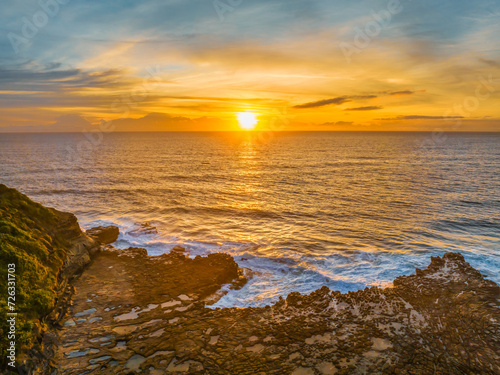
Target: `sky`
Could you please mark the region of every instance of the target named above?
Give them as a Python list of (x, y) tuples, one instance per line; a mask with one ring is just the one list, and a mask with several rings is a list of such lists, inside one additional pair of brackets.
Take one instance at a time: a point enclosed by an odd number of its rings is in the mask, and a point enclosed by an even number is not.
[(116, 131), (186, 131), (239, 130), (238, 112), (256, 113), (259, 130), (422, 131), (500, 131), (500, 2), (496, 0), (443, 0), (338, 1), (334, 0), (117, 0), (107, 2), (91, 0), (24, 0), (0, 4), (0, 132), (23, 131), (81, 131), (111, 122)]

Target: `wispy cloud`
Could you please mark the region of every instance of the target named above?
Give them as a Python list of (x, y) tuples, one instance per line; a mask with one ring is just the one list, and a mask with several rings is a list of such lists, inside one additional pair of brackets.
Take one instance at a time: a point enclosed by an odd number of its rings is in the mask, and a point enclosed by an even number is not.
[(338, 98), (334, 98), (316, 101), (298, 105), (294, 106), (294, 108), (301, 109), (314, 108), (321, 107), (329, 105), (339, 105), (348, 102), (352, 101), (346, 97), (336, 97)]
[(298, 105), (294, 106), (294, 108), (299, 109), (315, 108), (320, 107), (331, 105), (339, 105), (359, 99), (372, 99), (378, 97), (375, 95), (355, 95), (351, 96), (344, 96), (328, 99), (311, 102)]
[(495, 60), (483, 58), (479, 58), (478, 60), (483, 63), (489, 66), (496, 68), (500, 68), (500, 60)]
[(379, 110), (383, 108), (384, 107), (378, 106), (365, 106), (363, 107), (358, 107), (345, 109), (344, 111), (366, 111)]
[(411, 95), (415, 93), (415, 91), (407, 90), (403, 90), (405, 91), (399, 91), (389, 92), (388, 95), (395, 96), (407, 95)]
[(381, 118), (377, 120), (387, 121), (406, 120), (433, 120), (454, 119), (461, 119), (465, 117), (461, 116), (435, 116), (413, 115), (406, 115), (404, 116), (399, 116), (391, 118)]

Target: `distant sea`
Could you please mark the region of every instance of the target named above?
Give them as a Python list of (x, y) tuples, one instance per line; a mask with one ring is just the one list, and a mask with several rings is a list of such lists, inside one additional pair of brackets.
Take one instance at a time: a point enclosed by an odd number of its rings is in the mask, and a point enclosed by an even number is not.
[[(500, 281), (500, 134), (458, 133), (438, 136), (427, 133), (369, 133), (301, 132), (264, 133), (112, 133), (86, 140), (84, 134), (0, 134), (0, 182), (17, 189), (43, 204), (75, 213), (83, 228), (114, 223), (122, 228), (117, 247), (141, 246), (157, 256), (177, 245), (185, 246), (191, 256), (216, 252), (229, 252), (241, 266), (253, 270), (254, 276), (242, 290), (230, 292), (214, 306), (264, 306), (293, 291), (309, 293), (325, 285), (334, 290), (355, 291), (372, 285), (389, 286), (395, 277), (414, 273), (416, 267), (427, 267), (431, 257), (449, 251), (460, 251), (471, 264), (493, 281)], [(156, 226), (159, 233), (133, 237), (125, 233), (144, 221)]]

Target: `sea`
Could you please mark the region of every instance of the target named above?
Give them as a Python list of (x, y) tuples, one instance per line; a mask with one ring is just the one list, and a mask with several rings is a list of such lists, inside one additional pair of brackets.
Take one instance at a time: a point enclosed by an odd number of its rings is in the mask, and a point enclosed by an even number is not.
[[(249, 269), (250, 280), (241, 290), (231, 290), (212, 307), (266, 306), (293, 292), (309, 293), (323, 286), (343, 292), (360, 290), (370, 286), (390, 287), (397, 276), (415, 274), (415, 268), (426, 268), (432, 256), (440, 256), (449, 251), (462, 253), (467, 261), (489, 279), (500, 284), (500, 133), (313, 132), (221, 132), (165, 133), (50, 133), (0, 134), (0, 182), (27, 194), (31, 199), (59, 210), (73, 212), (84, 229), (100, 225), (118, 225), (121, 231), (116, 248), (144, 247), (152, 257), (167, 252), (176, 245), (184, 246), (191, 257), (218, 252), (230, 253), (241, 267)], [(146, 221), (159, 232), (137, 235), (134, 229)]]

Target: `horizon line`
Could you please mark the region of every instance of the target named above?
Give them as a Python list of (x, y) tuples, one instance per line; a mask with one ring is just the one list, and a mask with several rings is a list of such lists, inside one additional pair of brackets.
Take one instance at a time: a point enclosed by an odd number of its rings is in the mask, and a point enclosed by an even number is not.
[(487, 130), (475, 131), (466, 130), (462, 131), (453, 131), (438, 129), (435, 130), (254, 130), (250, 131), (236, 130), (185, 130), (145, 131), (111, 131), (107, 132), (103, 131), (95, 131), (91, 130), (54, 132), (55, 131), (24, 131), (26, 132), (18, 131), (0, 131), (0, 134), (72, 134), (101, 133), (105, 134), (120, 133), (122, 134), (127, 133), (240, 133), (245, 134), (260, 133), (264, 132), (269, 133), (331, 133), (432, 133), (438, 134), (443, 133), (484, 133), (493, 134), (500, 133), (500, 130), (488, 131)]

